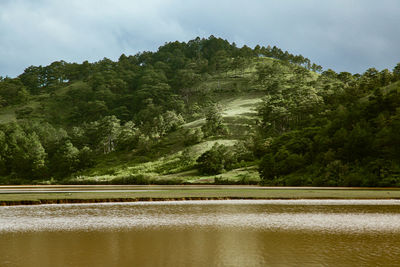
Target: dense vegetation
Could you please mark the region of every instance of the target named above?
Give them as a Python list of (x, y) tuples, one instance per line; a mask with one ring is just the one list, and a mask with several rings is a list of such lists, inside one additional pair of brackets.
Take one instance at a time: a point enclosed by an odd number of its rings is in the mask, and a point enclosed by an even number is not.
[[(400, 108), (400, 63), (392, 71), (370, 68), (364, 74), (337, 73), (332, 70), (322, 71), (322, 67), (299, 55), (293, 55), (276, 47), (238, 47), (233, 43), (212, 36), (206, 39), (197, 38), (186, 43), (176, 42), (167, 43), (155, 52), (145, 52), (130, 56), (122, 55), (117, 62), (106, 59), (93, 63), (85, 62), (81, 64), (58, 61), (46, 66), (31, 66), (16, 78), (0, 78), (0, 183), (164, 183), (203, 182), (201, 177), (208, 177), (204, 182), (229, 183), (250, 183), (256, 173), (251, 171), (254, 166), (258, 166), (261, 183), (275, 185), (400, 186)], [(225, 180), (217, 174), (238, 172), (236, 180)], [(248, 113), (257, 106), (257, 113)], [(192, 181), (181, 177), (195, 177)]]
[[(315, 103), (310, 106), (306, 104), (296, 103), (292, 104), (291, 93), (285, 93), (279, 109), (274, 113), (274, 108), (269, 99), (277, 95), (269, 94), (260, 111), (264, 122), (264, 133), (275, 132), (266, 135), (268, 141), (264, 146), (264, 151), (260, 165), (260, 173), (264, 182), (270, 184), (332, 186), (400, 186), (400, 141), (399, 136), (400, 126), (400, 88), (399, 79), (400, 64), (398, 64), (392, 73), (387, 70), (380, 72), (372, 68), (367, 70), (363, 75), (352, 75), (345, 73), (336, 74), (332, 71), (322, 73), (317, 82), (322, 90), (319, 94), (321, 99), (314, 96), (309, 98)], [(331, 83), (326, 86), (326, 79), (341, 81), (333, 89)]]

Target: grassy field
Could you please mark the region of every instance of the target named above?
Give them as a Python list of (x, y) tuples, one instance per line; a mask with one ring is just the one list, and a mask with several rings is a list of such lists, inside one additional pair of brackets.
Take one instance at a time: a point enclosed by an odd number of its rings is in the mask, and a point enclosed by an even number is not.
[(75, 191), (61, 192), (50, 192), (40, 193), (36, 192), (20, 193), (0, 193), (0, 205), (36, 204), (47, 203), (69, 203), (92, 202), (140, 201), (169, 200), (215, 199), (400, 199), (400, 189), (367, 189), (363, 188), (351, 189), (344, 189), (326, 188), (322, 189), (314, 188), (273, 188), (251, 187), (208, 187), (202, 188), (196, 187), (190, 188), (176, 186), (171, 189), (159, 189), (150, 186), (144, 187), (140, 190), (130, 191), (117, 191), (125, 189), (119, 186), (119, 190), (113, 190), (109, 192), (97, 190), (93, 192), (87, 191), (83, 192)]

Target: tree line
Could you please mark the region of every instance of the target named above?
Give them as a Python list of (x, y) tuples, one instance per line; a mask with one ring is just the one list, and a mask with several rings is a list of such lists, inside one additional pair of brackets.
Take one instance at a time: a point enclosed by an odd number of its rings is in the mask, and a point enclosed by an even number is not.
[[(123, 55), (116, 61), (105, 58), (97, 62), (69, 63), (59, 60), (47, 66), (30, 66), (16, 78), (0, 77), (0, 108), (14, 110), (18, 121), (0, 124), (0, 176), (5, 184), (21, 178), (27, 181), (65, 178), (79, 173), (94, 166), (98, 157), (115, 152), (135, 151), (136, 155), (151, 155), (161, 141), (174, 131), (182, 134), (180, 147), (189, 147), (202, 141), (232, 136), (214, 99), (218, 94), (229, 93), (221, 89), (220, 82), (231, 81), (229, 95), (239, 94), (234, 86), (242, 84), (244, 92), (257, 91), (263, 93), (264, 97), (254, 120), (255, 131), (232, 147), (217, 144), (197, 158), (193, 158), (187, 150), (182, 151), (182, 162), (206, 175), (212, 175), (258, 162), (262, 183), (277, 185), (329, 185), (396, 186), (400, 184), (399, 171), (399, 158), (396, 151), (400, 151), (398, 136), (400, 63), (392, 70), (367, 69), (363, 74), (337, 73), (330, 69), (326, 70), (301, 55), (294, 55), (275, 46), (239, 47), (222, 39), (211, 36), (207, 38), (197, 38), (188, 42), (168, 42), (154, 52), (143, 52), (129, 56)], [(203, 117), (206, 123), (195, 129), (181, 130), (182, 124)], [(272, 59), (264, 62), (264, 58)]]
[[(336, 186), (400, 186), (400, 160), (398, 152), (400, 148), (399, 132), (400, 128), (400, 62), (392, 71), (386, 70), (379, 72), (375, 69), (371, 68), (361, 75), (353, 75), (349, 73), (336, 73), (331, 70), (325, 71), (315, 82), (317, 87), (322, 89), (303, 105), (301, 98), (292, 99), (291, 94), (302, 95), (291, 89), (290, 93), (280, 94), (274, 91), (269, 91), (266, 100), (260, 110), (262, 118), (262, 133), (268, 142), (264, 143), (261, 154), (260, 174), (265, 184), (295, 185)], [(270, 99), (281, 99), (278, 106)], [(308, 95), (313, 91), (308, 90)], [(280, 123), (277, 129), (276, 123)]]

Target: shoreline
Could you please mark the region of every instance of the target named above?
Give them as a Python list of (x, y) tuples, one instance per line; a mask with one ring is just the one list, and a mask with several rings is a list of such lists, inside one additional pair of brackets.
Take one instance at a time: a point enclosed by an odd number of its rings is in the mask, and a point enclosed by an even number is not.
[(0, 201), (0, 206), (6, 207), (7, 206), (20, 206), (25, 205), (29, 206), (36, 205), (63, 204), (84, 204), (107, 203), (123, 203), (146, 202), (188, 201), (198, 201), (205, 200), (203, 201), (216, 200), (400, 200), (400, 197), (392, 198), (337, 198), (327, 197), (305, 198), (267, 198), (245, 197), (194, 197), (172, 198), (166, 198), (143, 197), (139, 198), (118, 198), (96, 199), (42, 199), (34, 200)]
[(175, 201), (196, 200), (296, 200), (301, 199), (366, 200), (400, 199), (400, 189), (390, 188), (317, 188), (291, 187), (287, 188), (277, 187), (223, 186), (150, 186), (100, 187), (49, 187), (23, 186), (21, 187), (11, 186), (13, 187), (0, 187), (0, 206), (32, 205), (51, 204), (98, 203), (121, 202)]

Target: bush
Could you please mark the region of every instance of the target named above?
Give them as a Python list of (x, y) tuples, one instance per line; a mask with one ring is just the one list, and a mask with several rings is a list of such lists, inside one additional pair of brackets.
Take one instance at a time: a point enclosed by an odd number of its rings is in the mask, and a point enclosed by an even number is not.
[(204, 136), (204, 135), (201, 129), (199, 128), (195, 129), (188, 129), (184, 134), (184, 145), (187, 146), (197, 144), (201, 142)]
[(302, 186), (311, 184), (309, 180), (305, 177), (300, 174), (293, 174), (286, 177), (285, 181), (285, 185), (290, 186)]
[(343, 185), (345, 186), (352, 187), (358, 187), (362, 185), (362, 182), (365, 176), (364, 174), (357, 172), (353, 172), (344, 177), (343, 181)]
[(131, 175), (122, 177), (118, 177), (111, 180), (109, 183), (115, 185), (147, 185), (152, 184), (153, 181), (147, 176), (142, 174), (139, 174), (135, 175)]
[(241, 141), (237, 143), (236, 143), (233, 148), (235, 154), (238, 162), (243, 161), (252, 161), (254, 160), (254, 156), (252, 151), (251, 150), (250, 144), (245, 142), (246, 141)]
[(265, 182), (268, 180), (273, 180), (276, 176), (276, 166), (274, 157), (272, 153), (267, 153), (262, 159), (259, 165), (259, 171), (261, 179)]
[(197, 159), (198, 167), (200, 173), (208, 175), (218, 174), (228, 170), (232, 169), (237, 161), (232, 151), (227, 147), (223, 145), (216, 144), (212, 148), (204, 153)]
[(186, 148), (182, 151), (182, 152), (179, 158), (180, 162), (181, 165), (185, 166), (189, 166), (193, 164), (195, 160), (194, 161), (195, 157), (193, 153), (191, 153), (190, 149)]
[(215, 177), (214, 180), (214, 184), (219, 185), (233, 185), (238, 184), (238, 182), (233, 180), (225, 179), (219, 177)]

